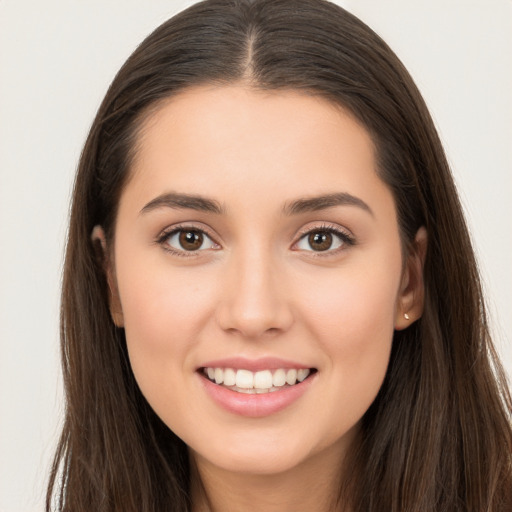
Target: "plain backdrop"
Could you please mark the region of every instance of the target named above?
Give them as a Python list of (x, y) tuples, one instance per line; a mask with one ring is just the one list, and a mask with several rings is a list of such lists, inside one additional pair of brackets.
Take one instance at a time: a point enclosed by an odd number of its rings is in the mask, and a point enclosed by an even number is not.
[[(59, 288), (70, 191), (79, 154), (94, 114), (113, 76), (134, 48), (154, 27), (192, 2), (183, 0), (0, 0), (0, 512), (33, 512), (42, 510), (48, 468), (59, 430), (63, 407), (59, 362), (58, 334)], [(508, 371), (512, 376), (512, 65), (512, 2), (508, 0), (348, 0), (339, 2), (374, 28), (392, 47), (407, 66), (424, 95), (443, 139), (469, 220), (487, 292), (493, 330)]]

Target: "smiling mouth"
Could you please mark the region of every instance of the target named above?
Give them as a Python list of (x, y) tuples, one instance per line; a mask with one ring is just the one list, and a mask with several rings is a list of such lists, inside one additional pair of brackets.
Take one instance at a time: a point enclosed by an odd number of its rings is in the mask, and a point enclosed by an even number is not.
[(313, 368), (284, 369), (264, 370), (254, 372), (244, 369), (238, 369), (214, 367), (203, 367), (201, 370), (204, 376), (210, 381), (220, 386), (239, 393), (252, 394), (261, 394), (274, 392), (289, 388), (301, 383), (317, 371)]

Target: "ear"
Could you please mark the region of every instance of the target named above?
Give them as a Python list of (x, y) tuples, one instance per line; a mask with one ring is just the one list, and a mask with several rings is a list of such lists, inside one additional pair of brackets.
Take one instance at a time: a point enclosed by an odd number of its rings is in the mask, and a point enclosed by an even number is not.
[(424, 300), (424, 283), (423, 270), (427, 250), (428, 238), (425, 227), (421, 227), (416, 234), (415, 238), (410, 248), (404, 267), (401, 284), (397, 301), (395, 324), (395, 329), (400, 330), (405, 329), (415, 321), (420, 318), (423, 312)]
[(112, 320), (117, 327), (124, 327), (124, 319), (118, 290), (114, 267), (111, 260), (107, 245), (106, 238), (103, 228), (97, 224), (93, 229), (91, 235), (91, 239), (97, 251), (97, 255), (100, 261), (105, 274), (109, 291), (109, 308)]

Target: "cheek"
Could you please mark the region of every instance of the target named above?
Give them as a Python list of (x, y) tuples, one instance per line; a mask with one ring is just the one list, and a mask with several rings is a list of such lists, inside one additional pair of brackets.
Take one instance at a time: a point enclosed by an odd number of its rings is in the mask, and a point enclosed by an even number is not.
[(321, 340), (343, 340), (348, 350), (352, 345), (356, 350), (367, 344), (372, 344), (390, 336), (393, 332), (398, 288), (400, 277), (400, 270), (393, 271), (390, 267), (372, 270), (368, 267), (360, 271), (356, 269), (347, 269), (325, 279), (310, 283), (303, 289), (304, 303), (304, 313), (309, 320), (311, 327)]
[(211, 310), (212, 296), (212, 286), (205, 286), (205, 280), (186, 271), (173, 271), (167, 266), (155, 265), (137, 266), (139, 270), (136, 275), (121, 266), (117, 272), (121, 302), (123, 313), (126, 338), (131, 365), (136, 378), (143, 392), (149, 389), (158, 389), (159, 383), (177, 380), (178, 375), (189, 362), (188, 356), (193, 351), (206, 318), (205, 311)]
[(309, 293), (309, 300), (305, 306), (304, 313), (310, 331), (318, 341), (327, 357), (326, 366), (329, 376), (328, 392), (331, 401), (340, 405), (327, 413), (319, 406), (317, 414), (328, 414), (332, 417), (330, 423), (334, 428), (347, 427), (356, 423), (364, 414), (375, 398), (383, 382), (389, 361), (394, 329), (395, 306), (400, 272), (391, 272), (388, 267), (387, 273), (368, 269), (360, 273), (354, 270), (321, 286), (318, 282), (314, 294)]

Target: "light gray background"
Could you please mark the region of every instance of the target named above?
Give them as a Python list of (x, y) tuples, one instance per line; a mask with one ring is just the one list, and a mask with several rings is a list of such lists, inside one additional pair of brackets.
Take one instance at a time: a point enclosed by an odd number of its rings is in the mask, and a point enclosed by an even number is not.
[[(48, 467), (57, 436), (62, 410), (62, 396), (58, 356), (58, 318), (60, 277), (70, 190), (78, 157), (92, 118), (113, 75), (139, 42), (157, 25), (192, 2), (183, 0), (45, 0), (0, 0), (0, 512), (29, 512), (42, 510)], [(348, 0), (339, 2), (367, 22), (386, 39), (408, 67), (428, 102), (444, 142), (468, 215), (488, 295), (493, 328), (508, 371), (512, 376), (512, 148), (512, 2), (508, 0)]]

